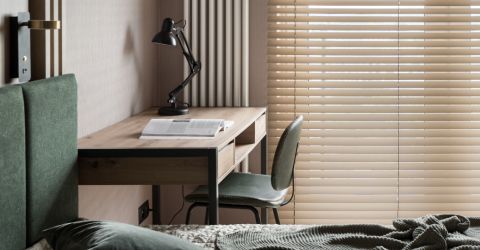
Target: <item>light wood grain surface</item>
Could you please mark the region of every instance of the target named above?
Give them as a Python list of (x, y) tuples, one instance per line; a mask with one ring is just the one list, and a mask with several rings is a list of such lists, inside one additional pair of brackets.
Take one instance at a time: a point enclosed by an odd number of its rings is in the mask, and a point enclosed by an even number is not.
[[(78, 149), (140, 149), (162, 149), (173, 148), (177, 149), (186, 148), (196, 149), (201, 148), (216, 148), (220, 149), (236, 138), (240, 133), (246, 129), (260, 117), (265, 114), (266, 108), (191, 108), (188, 115), (169, 117), (158, 116), (156, 107), (146, 111), (80, 139), (78, 145)], [(152, 118), (159, 119), (222, 119), (234, 122), (233, 126), (224, 131), (222, 131), (215, 137), (211, 139), (184, 139), (174, 140), (170, 139), (148, 140), (140, 140), (139, 137), (143, 129)]]
[[(265, 123), (265, 108), (192, 108), (189, 115), (170, 117), (161, 117), (157, 115), (157, 109), (153, 108), (79, 140), (79, 184), (84, 185), (136, 185), (143, 184), (147, 185), (168, 184), (208, 184), (208, 158), (204, 156), (187, 156), (190, 151), (197, 149), (216, 149), (218, 153), (217, 162), (218, 166), (217, 181), (220, 182), (243, 161), (266, 134)], [(165, 119), (223, 119), (233, 121), (233, 126), (221, 132), (215, 137), (211, 139), (175, 139), (143, 140), (139, 139), (142, 130), (152, 118)], [(168, 149), (182, 150), (185, 154), (180, 153), (178, 157), (126, 157), (118, 154), (119, 150), (137, 150), (157, 149), (161, 150)], [(82, 150), (96, 151), (108, 150), (112, 152), (117, 152), (107, 156), (103, 155), (85, 157), (81, 155)]]

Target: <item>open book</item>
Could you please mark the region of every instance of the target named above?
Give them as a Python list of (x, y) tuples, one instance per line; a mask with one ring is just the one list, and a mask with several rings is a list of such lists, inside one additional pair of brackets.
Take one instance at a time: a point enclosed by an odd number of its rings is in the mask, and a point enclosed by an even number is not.
[(140, 138), (141, 139), (159, 139), (171, 137), (172, 138), (184, 137), (185, 138), (201, 138), (203, 137), (212, 138), (216, 136), (220, 130), (231, 125), (231, 123), (226, 122), (221, 119), (152, 119), (147, 125), (144, 129)]

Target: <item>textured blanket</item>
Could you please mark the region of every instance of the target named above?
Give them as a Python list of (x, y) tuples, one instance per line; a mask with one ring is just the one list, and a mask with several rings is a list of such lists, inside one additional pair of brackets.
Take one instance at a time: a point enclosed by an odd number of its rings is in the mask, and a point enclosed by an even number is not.
[(393, 221), (393, 227), (378, 225), (327, 225), (308, 228), (292, 232), (260, 232), (242, 231), (230, 234), (217, 238), (217, 248), (222, 249), (336, 249), (405, 249), (431, 250), (452, 249), (456, 250), (473, 249), (480, 249), (480, 217), (468, 218), (457, 215), (431, 215), (415, 219), (399, 219)]

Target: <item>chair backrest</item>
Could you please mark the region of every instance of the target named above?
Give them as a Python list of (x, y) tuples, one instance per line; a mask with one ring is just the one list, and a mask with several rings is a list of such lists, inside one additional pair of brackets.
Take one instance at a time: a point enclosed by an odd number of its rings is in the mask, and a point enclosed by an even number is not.
[(303, 122), (303, 116), (298, 116), (284, 131), (280, 139), (275, 152), (272, 168), (271, 182), (272, 186), (275, 190), (283, 190), (289, 187), (292, 179), (297, 151), (298, 146), (300, 138), (301, 129)]

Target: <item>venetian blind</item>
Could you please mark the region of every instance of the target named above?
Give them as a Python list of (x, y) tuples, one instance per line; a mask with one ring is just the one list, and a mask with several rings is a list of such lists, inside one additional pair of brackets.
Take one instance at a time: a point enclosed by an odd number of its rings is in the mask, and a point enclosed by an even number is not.
[(400, 217), (415, 217), (430, 213), (457, 213), (477, 217), (480, 210), (480, 74), (480, 1), (457, 0), (453, 1), (439, 0), (401, 0), (400, 5), (400, 35), (399, 39), (400, 81)]
[(271, 158), (282, 129), (299, 113), (306, 117), (296, 169), (296, 197), (294, 202), (281, 210), (281, 217), (288, 223), (390, 223), (393, 218), (419, 216), (429, 213), (454, 212), (470, 215), (480, 206), (480, 169), (476, 167), (480, 154), (479, 122), (480, 98), (478, 66), (480, 62), (479, 51), (475, 46), (480, 36), (478, 27), (479, 1), (412, 0), (269, 0), (268, 60), (269, 64), (269, 120), (270, 152)]

